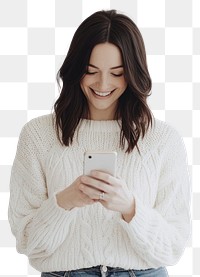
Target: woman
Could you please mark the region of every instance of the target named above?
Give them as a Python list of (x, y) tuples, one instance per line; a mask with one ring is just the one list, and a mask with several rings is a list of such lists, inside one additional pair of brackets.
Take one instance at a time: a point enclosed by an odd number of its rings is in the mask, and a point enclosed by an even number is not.
[[(174, 264), (180, 259), (190, 232), (190, 216), (189, 211), (190, 193), (185, 150), (182, 139), (174, 129), (163, 122), (154, 119), (146, 101), (151, 89), (151, 81), (147, 67), (145, 49), (142, 37), (137, 27), (129, 17), (112, 10), (96, 12), (85, 20), (78, 28), (72, 40), (69, 51), (57, 77), (62, 80), (62, 92), (55, 104), (55, 112), (32, 120), (24, 126), (19, 139), (17, 152), (12, 170), (10, 189), (9, 220), (13, 234), (16, 238), (18, 252), (27, 255), (32, 266), (42, 273), (42, 277), (59, 276), (161, 276), (168, 276), (165, 266)], [(83, 161), (84, 153), (89, 150), (98, 151), (116, 151), (118, 155), (117, 171), (118, 176), (114, 177), (104, 172), (95, 171), (88, 176), (83, 175)]]

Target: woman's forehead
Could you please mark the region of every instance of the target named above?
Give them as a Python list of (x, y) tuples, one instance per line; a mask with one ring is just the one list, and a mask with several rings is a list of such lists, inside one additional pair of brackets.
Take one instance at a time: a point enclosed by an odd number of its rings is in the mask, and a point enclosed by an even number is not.
[(103, 67), (110, 68), (121, 67), (123, 63), (122, 60), (121, 53), (119, 49), (116, 45), (109, 43), (103, 43), (101, 44), (97, 44), (93, 49), (91, 53), (89, 64), (93, 65), (97, 68), (105, 68)]

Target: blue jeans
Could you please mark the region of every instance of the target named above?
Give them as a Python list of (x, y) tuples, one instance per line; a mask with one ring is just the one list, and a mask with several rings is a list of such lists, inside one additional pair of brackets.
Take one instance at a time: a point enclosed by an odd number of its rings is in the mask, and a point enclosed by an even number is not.
[(167, 277), (169, 276), (167, 272), (166, 268), (162, 267), (156, 269), (136, 270), (132, 269), (130, 270), (126, 270), (121, 268), (117, 268), (101, 266), (98, 266), (94, 267), (69, 271), (49, 272), (43, 272), (40, 277), (82, 277), (80, 276), (87, 277), (91, 277), (95, 276), (102, 277)]

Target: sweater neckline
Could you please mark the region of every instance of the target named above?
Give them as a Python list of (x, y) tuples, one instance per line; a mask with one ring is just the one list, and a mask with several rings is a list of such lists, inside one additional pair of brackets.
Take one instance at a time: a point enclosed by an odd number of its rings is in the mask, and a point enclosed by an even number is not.
[(84, 131), (99, 132), (105, 131), (108, 132), (113, 132), (120, 131), (121, 127), (121, 120), (96, 120), (84, 119), (80, 119), (80, 121), (77, 127), (79, 128), (77, 128), (79, 132)]

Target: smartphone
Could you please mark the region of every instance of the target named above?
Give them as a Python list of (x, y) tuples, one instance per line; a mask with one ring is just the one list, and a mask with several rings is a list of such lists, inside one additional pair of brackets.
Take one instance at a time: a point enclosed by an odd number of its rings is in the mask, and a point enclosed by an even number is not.
[(84, 175), (91, 175), (91, 171), (94, 170), (98, 170), (109, 174), (115, 177), (116, 176), (117, 158), (117, 152), (100, 152), (88, 151), (84, 153)]

